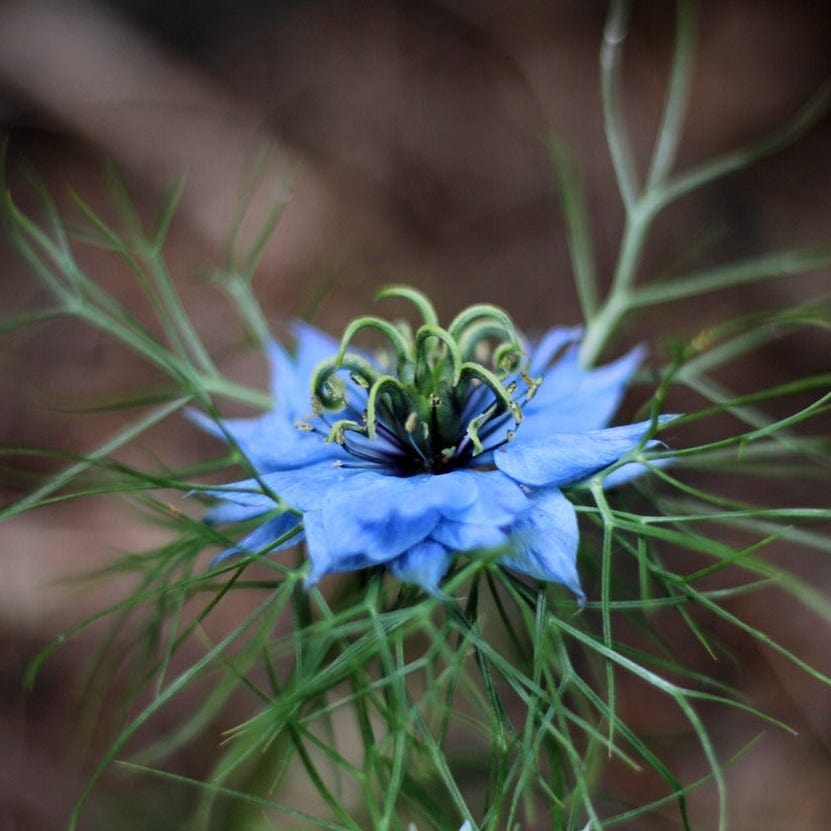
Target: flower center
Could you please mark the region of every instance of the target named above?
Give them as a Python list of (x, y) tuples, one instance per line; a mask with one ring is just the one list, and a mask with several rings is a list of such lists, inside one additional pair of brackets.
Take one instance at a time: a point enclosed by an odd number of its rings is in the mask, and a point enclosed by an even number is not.
[[(421, 293), (406, 287), (392, 287), (378, 296), (404, 298), (415, 304), (424, 321), (414, 333), (409, 326), (372, 316), (359, 318), (346, 328), (337, 354), (316, 367), (311, 383), (313, 409), (329, 430), (322, 430), (327, 440), (339, 443), (360, 463), (383, 467), (396, 476), (427, 472), (438, 474), (474, 464), (477, 457), (510, 440), (522, 419), (522, 405), (532, 397), (542, 380), (528, 376), (516, 330), (508, 315), (496, 306), (481, 303), (463, 310), (446, 328), (441, 327), (431, 303)], [(366, 328), (380, 332), (392, 347), (377, 361), (348, 349), (355, 335)], [(330, 420), (334, 413), (343, 414), (336, 420)]]

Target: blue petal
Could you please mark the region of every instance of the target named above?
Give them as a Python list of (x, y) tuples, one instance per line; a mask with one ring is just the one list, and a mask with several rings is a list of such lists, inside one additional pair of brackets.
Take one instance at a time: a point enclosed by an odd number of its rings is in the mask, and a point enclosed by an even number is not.
[(374, 564), (387, 562), (427, 537), (440, 520), (441, 495), (430, 487), (431, 481), (441, 478), (427, 475), (408, 477), (394, 477), (366, 471), (352, 477), (340, 488), (330, 488), (322, 506), (323, 522), (329, 554), (333, 563), (361, 554)]
[(339, 344), (331, 338), (308, 324), (296, 323), (291, 327), (296, 341), (295, 355), (290, 359), (279, 344), (273, 343), (269, 350), (272, 366), (272, 393), (288, 416), (294, 419), (303, 418), (311, 414), (311, 392), (309, 384), (314, 369), (320, 362), (337, 354)]
[(212, 560), (211, 567), (233, 556), (247, 556), (253, 553), (273, 553), (296, 545), (303, 540), (303, 531), (295, 534), (287, 540), (277, 545), (276, 541), (291, 530), (299, 527), (301, 518), (295, 514), (287, 512), (265, 522), (246, 536), (235, 545), (222, 552)]
[(517, 483), (499, 471), (459, 470), (433, 477), (436, 481), (429, 486), (438, 499), (440, 512), (447, 519), (494, 526), (506, 525), (527, 509), (527, 498)]
[[(460, 470), (441, 475), (424, 474), (408, 477), (391, 476), (376, 470), (338, 466), (326, 462), (291, 470), (275, 471), (262, 477), (263, 483), (288, 504), (305, 513), (309, 553), (313, 563), (312, 581), (331, 571), (342, 571), (390, 561), (437, 532), (441, 539), (458, 550), (497, 546), (505, 540), (502, 528), (512, 523), (527, 510), (529, 501), (517, 483), (498, 471)], [(240, 505), (240, 513), (246, 517), (274, 508), (274, 502), (261, 492), (257, 480), (236, 483), (233, 490), (216, 490), (209, 493)]]
[(316, 366), (324, 360), (333, 357), (338, 353), (339, 343), (311, 325), (298, 321), (291, 326), (296, 343), (295, 353), (292, 357), (277, 341), (271, 341), (268, 345), (268, 351), (271, 367), (271, 391), (277, 402), (278, 408), (290, 419), (304, 418), (311, 413), (311, 393), (308, 384)]
[(389, 476), (377, 471), (319, 465), (315, 468), (278, 472), (264, 477), (265, 481), (289, 503), (306, 512), (307, 542), (313, 565), (311, 579), (316, 580), (325, 573), (391, 562), (415, 546), (430, 539), (458, 551), (498, 546), (507, 540), (501, 527), (513, 523), (528, 507), (528, 500), (517, 484), (497, 471), (486, 472), (462, 470), (440, 475), (425, 474), (408, 477)]
[(221, 488), (210, 489), (202, 492), (217, 499), (223, 500), (222, 504), (215, 506), (208, 514), (206, 518), (210, 522), (217, 524), (242, 521), (273, 510), (278, 507), (278, 503), (270, 496), (262, 492), (260, 484), (257, 480), (252, 479), (230, 484)]
[(498, 559), (501, 564), (540, 580), (563, 583), (584, 603), (585, 596), (581, 588), (576, 565), (576, 557), (579, 537), (575, 511), (570, 502), (555, 488), (534, 495), (532, 508), (511, 529), (514, 551)]
[(439, 582), (448, 569), (452, 558), (452, 553), (436, 541), (427, 540), (411, 547), (387, 564), (392, 575), (401, 581), (417, 584), (429, 593), (435, 596), (443, 596), (438, 587)]
[[(340, 466), (328, 460), (292, 469), (272, 471), (262, 476), (261, 480), (270, 491), (277, 495), (287, 504), (296, 509), (303, 511), (317, 509), (327, 501), (329, 491), (341, 489), (351, 478), (369, 472)], [(259, 490), (259, 483), (255, 480), (238, 483), (235, 487), (244, 490), (246, 486), (254, 490)], [(239, 497), (233, 493), (219, 492), (222, 498), (239, 501)]]
[(533, 398), (523, 408), (524, 418), (516, 434), (525, 436), (574, 432), (599, 429), (607, 425), (619, 407), (629, 381), (644, 358), (644, 349), (636, 348), (615, 362), (592, 370), (585, 370), (580, 367), (578, 346), (568, 349), (554, 365), (543, 373), (543, 382)]
[(344, 572), (361, 569), (376, 564), (359, 552), (346, 556), (334, 556), (330, 553), (328, 532), (325, 527), (324, 518), (321, 511), (309, 511), (304, 516), (304, 525), (307, 549), (311, 567), (306, 579), (306, 586), (315, 585), (325, 574)]
[[(203, 521), (210, 525), (221, 525), (241, 522), (261, 515), (266, 512), (275, 510), (277, 506), (269, 497), (261, 503), (258, 499), (253, 503), (243, 505), (232, 501), (223, 501), (212, 507), (203, 517)], [(217, 492), (212, 491), (209, 495), (216, 496)]]
[(533, 377), (546, 373), (548, 366), (557, 353), (565, 346), (574, 343), (583, 333), (582, 327), (555, 327), (547, 332), (539, 342), (530, 350), (529, 361), (529, 374)]
[(201, 412), (188, 411), (187, 416), (208, 433), (226, 442), (229, 436), (256, 469), (261, 473), (273, 470), (309, 464), (345, 455), (337, 445), (326, 443), (321, 435), (298, 429), (297, 422), (314, 420), (308, 381), (318, 363), (337, 354), (338, 343), (312, 327), (298, 322), (294, 328), (297, 344), (296, 356), (292, 357), (278, 342), (272, 340), (267, 347), (271, 370), (270, 388), (275, 400), (275, 407), (260, 417), (228, 419), (220, 423)]
[(231, 431), (241, 450), (261, 473), (315, 463), (328, 459), (344, 458), (346, 454), (338, 444), (326, 442), (323, 436), (297, 427), (295, 421), (289, 422), (278, 417), (274, 414), (268, 414), (250, 426), (234, 425)]
[(190, 410), (187, 415), (203, 429), (227, 443), (227, 437), (224, 428), (247, 459), (260, 473), (314, 463), (327, 459), (343, 458), (346, 454), (337, 444), (326, 442), (322, 436), (296, 427), (294, 420), (288, 420), (282, 412), (276, 410), (257, 418), (225, 419), (220, 423), (200, 412)]
[(322, 576), (331, 571), (330, 562), (326, 537), (323, 527), (322, 513), (318, 511), (310, 511), (304, 514), (303, 520), (309, 558), (311, 567), (306, 579), (306, 585), (311, 586), (316, 584)]
[(431, 532), (431, 538), (455, 552), (466, 552), (480, 549), (494, 549), (506, 544), (508, 537), (504, 530), (494, 525), (473, 524), (461, 522), (443, 521)]
[[(295, 483), (289, 482), (288, 474), (280, 473), (265, 477), (271, 487), (279, 477), (289, 488), (289, 492), (276, 488), (288, 502), (302, 509), (319, 511), (319, 529), (309, 536), (310, 555), (324, 563), (326, 570), (343, 570), (359, 556), (366, 565), (389, 562), (413, 546), (430, 538), (435, 530), (448, 521), (495, 527), (513, 522), (527, 507), (527, 499), (517, 485), (497, 472), (458, 471), (441, 475), (424, 474), (407, 477), (388, 476), (376, 471), (340, 469), (331, 472), (341, 477), (336, 483), (321, 473), (319, 482), (296, 484), (304, 471), (293, 472)], [(475, 546), (495, 540), (497, 535), (490, 531), (469, 529), (466, 540)], [(319, 555), (312, 551), (318, 540), (322, 549)]]
[[(310, 411), (311, 395), (309, 384), (318, 365), (325, 360), (333, 358), (338, 354), (340, 343), (311, 325), (298, 321), (293, 324), (292, 329), (296, 339), (296, 347), (295, 366), (293, 370), (294, 379), (292, 386), (296, 408), (292, 413), (294, 419), (307, 417)], [(360, 410), (365, 406), (367, 395), (366, 391), (349, 382), (345, 387), (349, 403)], [(350, 345), (349, 352), (362, 358), (374, 367), (379, 368), (374, 356)], [(348, 379), (349, 372), (344, 370), (342, 374), (344, 378)]]
[[(327, 461), (290, 470), (276, 471), (264, 475), (257, 479), (250, 479), (203, 491), (208, 495), (236, 506), (239, 510), (217, 506), (210, 512), (217, 514), (213, 522), (226, 522), (247, 519), (275, 509), (279, 504), (268, 494), (272, 493), (286, 504), (298, 510), (310, 510), (325, 502), (328, 487), (340, 487), (356, 471), (338, 467)], [(263, 491), (264, 485), (268, 493)]]
[(308, 398), (309, 395), (308, 384), (314, 370), (322, 361), (336, 356), (339, 350), (339, 342), (315, 327), (301, 321), (296, 321), (291, 328), (296, 340), (296, 358), (297, 374), (303, 381), (303, 388)]
[(513, 479), (529, 486), (563, 486), (577, 482), (607, 467), (638, 446), (651, 427), (653, 422), (646, 421), (635, 424), (578, 433), (564, 433), (527, 438), (518, 434), (515, 440), (500, 448), (493, 456), (497, 467)]
[(270, 390), (275, 400), (275, 407), (286, 412), (296, 408), (286, 405), (292, 389), (296, 387), (297, 373), (296, 363), (284, 347), (278, 341), (272, 340), (267, 344), (267, 351), (270, 367)]

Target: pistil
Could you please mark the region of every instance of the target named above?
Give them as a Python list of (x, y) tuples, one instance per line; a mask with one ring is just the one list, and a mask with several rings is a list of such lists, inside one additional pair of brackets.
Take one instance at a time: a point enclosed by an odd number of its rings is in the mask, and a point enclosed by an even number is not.
[[(312, 407), (329, 429), (325, 440), (338, 443), (355, 458), (368, 464), (385, 466), (398, 475), (410, 475), (417, 472), (444, 473), (470, 463), (477, 456), (511, 440), (522, 419), (522, 404), (531, 398), (542, 380), (529, 377), (523, 364), (523, 354), (514, 325), (506, 313), (494, 306), (480, 303), (461, 312), (446, 329), (438, 325), (434, 309), (424, 296), (412, 289), (389, 288), (381, 296), (405, 298), (414, 304), (425, 321), (413, 334), (407, 324), (397, 324), (378, 317), (364, 317), (352, 323), (345, 332), (337, 354), (316, 367), (312, 380)], [(363, 329), (375, 330), (387, 339), (392, 353), (384, 365), (395, 369), (395, 374), (384, 373), (366, 358), (350, 349), (352, 338)], [(330, 423), (324, 414), (343, 412), (343, 417)]]

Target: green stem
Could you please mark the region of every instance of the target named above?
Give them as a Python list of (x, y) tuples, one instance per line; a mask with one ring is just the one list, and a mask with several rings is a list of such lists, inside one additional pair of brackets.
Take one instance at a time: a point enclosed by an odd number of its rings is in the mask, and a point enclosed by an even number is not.
[(653, 214), (653, 201), (645, 197), (637, 202), (629, 213), (622, 240), (616, 268), (611, 287), (606, 299), (597, 315), (588, 322), (585, 336), (581, 345), (580, 358), (581, 364), (587, 369), (597, 362), (610, 339), (631, 307), (631, 288), (637, 274), (643, 249)]
[(548, 148), (555, 170), (559, 187), (560, 200), (567, 231), (567, 242), (579, 300), (584, 320), (590, 320), (596, 315), (600, 305), (596, 264), (593, 250), (590, 218), (579, 173), (565, 143), (556, 139), (548, 141)]
[(604, 301), (589, 320), (580, 355), (581, 364), (587, 368), (595, 364), (632, 306), (632, 287), (640, 267), (641, 257), (651, 223), (656, 213), (665, 203), (665, 195), (668, 190), (663, 184), (675, 159), (688, 96), (695, 39), (694, 12), (690, 0), (677, 0), (676, 36), (672, 67), (662, 119), (645, 187), (641, 192), (637, 179), (637, 170), (621, 114), (620, 89), (623, 46), (631, 13), (631, 0), (615, 0), (610, 7), (601, 52), (601, 88), (607, 141), (619, 188), (626, 212), (626, 222), (611, 287)]
[(631, 0), (612, 0), (606, 22), (600, 56), (600, 77), (605, 133), (619, 189), (628, 213), (633, 208), (638, 196), (639, 189), (635, 163), (621, 114), (620, 88), (623, 48), (627, 35), (632, 5)]
[(696, 8), (689, 0), (678, 0), (677, 5), (675, 47), (663, 115), (646, 184), (648, 190), (662, 183), (670, 171), (675, 159), (688, 102), (695, 43), (696, 24)]

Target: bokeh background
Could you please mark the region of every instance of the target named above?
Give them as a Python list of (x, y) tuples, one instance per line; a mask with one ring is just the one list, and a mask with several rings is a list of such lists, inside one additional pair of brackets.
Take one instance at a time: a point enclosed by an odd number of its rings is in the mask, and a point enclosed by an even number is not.
[[(601, 276), (613, 268), (623, 218), (603, 135), (597, 59), (607, 4), (566, 0), (514, 2), (313, 0), (45, 2), (0, 2), (0, 118), (8, 138), (7, 176), (22, 206), (34, 204), (25, 177), (35, 170), (70, 216), (70, 189), (110, 216), (102, 168), (113, 163), (148, 216), (176, 175), (186, 173), (187, 185), (168, 249), (169, 260), (198, 328), (230, 374), (254, 384), (262, 382), (263, 366), (244, 349), (243, 333), (209, 278), (223, 258), (233, 211), (253, 174), (260, 183), (247, 228), (265, 216), (274, 199), (288, 199), (280, 224), (264, 256), (255, 287), (273, 326), (318, 307), (316, 321), (335, 332), (347, 318), (364, 312), (376, 286), (404, 281), (428, 290), (445, 316), (479, 299), (500, 303), (526, 330), (579, 321), (557, 185), (545, 139), (555, 136), (569, 144), (589, 198)], [(93, 631), (47, 662), (33, 693), (23, 693), (20, 677), (29, 659), (55, 635), (108, 599), (108, 587), (72, 588), (62, 577), (158, 542), (163, 535), (103, 499), (27, 514), (0, 527), (0, 831), (62, 828), (95, 751), (74, 742), (80, 675), (96, 641)], [(821, 0), (714, 0), (701, 3), (695, 83), (678, 165), (692, 164), (768, 133), (794, 112), (831, 72), (831, 5)], [(644, 259), (644, 276), (656, 275), (679, 258), (703, 266), (783, 247), (827, 243), (831, 216), (831, 121), (827, 119), (787, 151), (684, 200), (659, 219)], [(827, 828), (827, 795), (831, 780), (831, 699), (828, 692), (776, 658), (736, 639), (737, 664), (714, 669), (706, 655), (690, 648), (690, 661), (719, 674), (798, 729), (797, 737), (766, 727), (763, 738), (733, 772), (733, 827), (796, 831)], [(124, 421), (120, 414), (73, 415), (84, 402), (154, 381), (147, 369), (104, 337), (65, 320), (22, 331), (0, 348), (0, 443), (84, 452)], [(674, 27), (674, 3), (637, 2), (625, 58), (625, 115), (642, 168), (647, 160), (662, 106)], [(669, 334), (692, 335), (707, 321), (790, 305), (828, 292), (828, 272), (773, 281), (634, 319), (621, 344)], [(729, 371), (728, 381), (744, 391), (830, 368), (831, 342), (821, 333), (810, 331), (781, 339)], [(149, 786), (139, 796), (115, 779), (99, 790), (87, 827), (174, 828), (182, 796)], [(771, 610), (768, 597), (737, 609), (828, 672), (828, 632), (793, 604)], [(0, 309), (10, 314), (42, 307), (47, 295), (3, 239), (0, 250)], [(175, 466), (216, 450), (184, 423), (151, 433), (132, 460), (160, 458)], [(128, 305), (144, 315), (139, 289), (102, 255), (88, 252), (83, 263)], [(730, 713), (712, 712), (710, 724), (722, 748), (736, 749), (752, 730)], [(828, 496), (805, 484), (770, 482), (760, 488), (790, 501), (827, 506)], [(24, 492), (50, 463), (27, 461), (3, 479), (4, 501)], [(671, 715), (649, 704), (626, 715), (649, 734), (676, 729)], [(176, 762), (184, 773), (201, 775), (212, 737)], [(826, 563), (794, 562), (822, 588), (831, 585)], [(634, 777), (614, 787), (638, 801), (652, 785)], [(113, 714), (99, 713), (103, 737)]]

